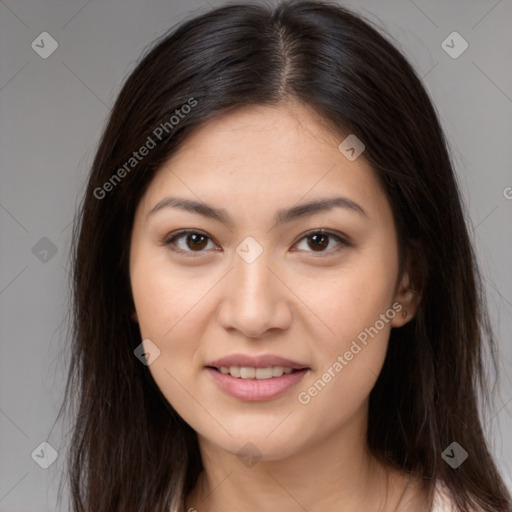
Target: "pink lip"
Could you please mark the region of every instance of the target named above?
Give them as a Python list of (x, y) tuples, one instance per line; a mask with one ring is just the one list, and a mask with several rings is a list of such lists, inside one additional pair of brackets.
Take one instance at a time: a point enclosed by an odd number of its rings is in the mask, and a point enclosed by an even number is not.
[[(280, 377), (274, 377), (267, 379), (245, 379), (232, 377), (228, 374), (223, 374), (219, 371), (207, 366), (206, 370), (213, 378), (221, 390), (235, 398), (246, 401), (260, 401), (273, 399), (284, 393), (298, 383), (309, 370), (305, 368), (288, 374), (284, 374)], [(270, 366), (282, 366), (277, 364), (271, 364)], [(234, 363), (226, 366), (237, 366)], [(245, 366), (254, 366), (254, 363), (250, 365), (246, 364)], [(265, 367), (265, 365), (255, 366), (258, 367)]]
[(299, 363), (291, 360), (269, 354), (258, 356), (250, 356), (242, 354), (234, 354), (211, 362), (207, 366), (218, 368), (223, 367), (228, 367), (232, 366), (262, 368), (276, 366), (281, 366), (286, 368), (290, 368), (298, 370), (309, 367), (305, 364)]

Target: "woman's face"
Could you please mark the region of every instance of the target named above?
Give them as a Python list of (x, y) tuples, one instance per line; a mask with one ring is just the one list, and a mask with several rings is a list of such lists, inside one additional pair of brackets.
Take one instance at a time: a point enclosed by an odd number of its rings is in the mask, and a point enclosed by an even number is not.
[[(130, 276), (136, 311), (145, 350), (151, 354), (149, 369), (160, 390), (178, 413), (203, 439), (233, 454), (250, 445), (266, 460), (275, 460), (298, 452), (336, 433), (367, 421), (368, 397), (384, 362), (390, 329), (404, 324), (414, 313), (402, 288), (408, 283), (406, 274), (399, 281), (397, 237), (390, 206), (374, 172), (362, 155), (354, 159), (351, 151), (338, 149), (343, 139), (331, 132), (313, 111), (297, 103), (273, 107), (247, 107), (214, 120), (198, 129), (154, 178), (136, 211), (130, 254)], [(204, 209), (179, 207), (176, 200), (202, 203)], [(180, 230), (192, 230), (181, 235), (169, 241)], [(315, 201), (321, 202), (314, 207), (301, 207)]]

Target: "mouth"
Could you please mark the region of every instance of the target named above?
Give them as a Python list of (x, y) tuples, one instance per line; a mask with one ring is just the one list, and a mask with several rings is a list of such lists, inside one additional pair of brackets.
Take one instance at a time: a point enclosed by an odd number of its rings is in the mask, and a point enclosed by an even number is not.
[(283, 395), (297, 384), (312, 369), (305, 364), (274, 354), (267, 354), (258, 355), (244, 354), (232, 354), (209, 362), (205, 368), (221, 391), (237, 399), (245, 401), (260, 401), (273, 399)]
[(237, 367), (235, 366), (223, 367), (206, 366), (205, 370), (211, 376), (213, 381), (222, 392), (236, 399), (247, 402), (266, 401), (278, 398), (286, 395), (286, 392), (291, 391), (305, 376), (310, 371), (310, 367), (304, 368), (298, 368), (280, 367), (276, 366), (255, 368), (256, 367)]

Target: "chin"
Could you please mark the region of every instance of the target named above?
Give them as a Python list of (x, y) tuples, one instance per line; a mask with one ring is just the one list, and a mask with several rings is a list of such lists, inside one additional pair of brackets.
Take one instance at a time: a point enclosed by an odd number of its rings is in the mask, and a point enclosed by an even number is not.
[(223, 450), (236, 456), (242, 461), (272, 461), (285, 459), (301, 451), (304, 440), (299, 432), (295, 433), (289, 432), (284, 430), (278, 433), (271, 431), (276, 428), (274, 423), (274, 426), (264, 431), (257, 429), (252, 430), (245, 428), (239, 431), (227, 429), (233, 437), (223, 431), (223, 435), (211, 437), (211, 431), (207, 437), (199, 433), (208, 444), (212, 444)]

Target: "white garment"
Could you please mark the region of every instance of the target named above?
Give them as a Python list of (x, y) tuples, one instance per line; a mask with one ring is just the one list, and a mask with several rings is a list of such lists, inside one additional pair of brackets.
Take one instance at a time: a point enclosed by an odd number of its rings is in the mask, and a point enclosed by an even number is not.
[[(438, 480), (436, 484), (436, 488), (432, 508), (430, 512), (455, 512), (455, 508), (453, 499), (451, 498), (446, 485), (442, 481)], [(474, 508), (469, 509), (468, 512), (481, 512), (482, 508)]]
[(453, 512), (453, 507), (452, 509), (453, 501), (448, 493), (448, 489), (444, 483), (438, 480), (436, 484), (436, 488), (434, 496), (433, 506), (432, 507), (431, 512)]

